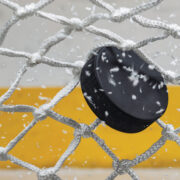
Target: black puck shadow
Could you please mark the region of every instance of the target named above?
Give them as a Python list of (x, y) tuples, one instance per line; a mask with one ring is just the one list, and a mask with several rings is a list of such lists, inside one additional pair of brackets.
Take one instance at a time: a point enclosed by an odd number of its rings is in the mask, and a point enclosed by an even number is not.
[(82, 69), (80, 79), (82, 91), (86, 101), (91, 109), (96, 115), (100, 119), (112, 128), (122, 132), (133, 133), (142, 131), (163, 115), (168, 105), (168, 96), (167, 89), (162, 76), (153, 66), (146, 63), (140, 55), (133, 50), (125, 51), (112, 46), (105, 46), (95, 50), (95, 51), (91, 53), (87, 62)]

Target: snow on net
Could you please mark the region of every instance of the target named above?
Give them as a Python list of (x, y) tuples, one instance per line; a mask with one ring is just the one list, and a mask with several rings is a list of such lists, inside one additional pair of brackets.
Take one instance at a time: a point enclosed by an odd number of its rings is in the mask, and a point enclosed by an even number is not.
[[(132, 160), (120, 160), (117, 157), (100, 137), (92, 131), (102, 122), (98, 118), (90, 125), (77, 123), (76, 121), (61, 115), (53, 111), (52, 109), (60, 100), (66, 96), (78, 85), (80, 73), (83, 63), (76, 62), (72, 63), (57, 61), (46, 56), (47, 52), (55, 45), (63, 41), (72, 33), (76, 31), (84, 32), (85, 31), (105, 38), (108, 40), (108, 44), (111, 44), (125, 50), (135, 49), (148, 63), (155, 66), (157, 70), (161, 72), (166, 82), (169, 83), (179, 85), (180, 83), (180, 76), (176, 76), (176, 74), (164, 70), (149, 58), (144, 53), (140, 48), (152, 42), (165, 39), (171, 36), (176, 39), (180, 39), (180, 26), (173, 24), (168, 24), (161, 21), (148, 19), (139, 15), (140, 13), (150, 9), (161, 3), (164, 0), (150, 0), (146, 3), (143, 3), (136, 7), (132, 8), (123, 8), (115, 9), (112, 5), (107, 3), (102, 0), (88, 0), (95, 5), (106, 10), (106, 13), (95, 13), (83, 19), (75, 18), (69, 19), (63, 16), (47, 13), (40, 10), (55, 0), (40, 0), (39, 2), (26, 5), (23, 7), (16, 3), (9, 0), (0, 0), (1, 4), (8, 7), (13, 11), (13, 16), (0, 28), (0, 55), (12, 57), (24, 57), (27, 61), (19, 70), (16, 78), (7, 91), (7, 92), (0, 97), (0, 111), (7, 112), (28, 112), (33, 114), (34, 120), (18, 135), (5, 147), (0, 147), (0, 160), (5, 161), (9, 160), (18, 165), (33, 171), (36, 172), (39, 180), (56, 180), (60, 179), (56, 174), (57, 172), (62, 166), (64, 162), (78, 146), (82, 137), (89, 138), (93, 138), (102, 149), (112, 158), (113, 166), (113, 171), (106, 180), (111, 180), (122, 174), (127, 173), (132, 179), (137, 180), (139, 179), (133, 170), (132, 167), (148, 159), (155, 153), (169, 140), (175, 141), (180, 146), (180, 138), (178, 134), (180, 132), (180, 128), (174, 129), (173, 125), (166, 124), (160, 120), (157, 121), (158, 125), (162, 128), (162, 137), (156, 142), (146, 151)], [(41, 120), (45, 120), (48, 116), (62, 123), (74, 128), (74, 138), (67, 149), (54, 166), (46, 169), (42, 169), (21, 160), (13, 156), (9, 153), (26, 134), (29, 131)], [(28, 70), (28, 68), (32, 68), (40, 63), (62, 68), (64, 67), (73, 69), (73, 78), (63, 89), (59, 91), (51, 101), (47, 104), (45, 104), (38, 108), (26, 105), (5, 105), (4, 102), (9, 99), (18, 86), (22, 77)], [(52, 36), (43, 41), (37, 52), (33, 53), (12, 50), (12, 49), (3, 48), (2, 45), (7, 34), (11, 27), (19, 21), (23, 19), (32, 17), (33, 16), (37, 16), (64, 25), (64, 28)], [(148, 28), (156, 28), (162, 30), (162, 34), (158, 36), (149, 38), (139, 42), (135, 42), (124, 39), (118, 35), (106, 29), (97, 28), (93, 24), (100, 20), (108, 20), (112, 22), (120, 23), (129, 19), (130, 19), (142, 26)]]

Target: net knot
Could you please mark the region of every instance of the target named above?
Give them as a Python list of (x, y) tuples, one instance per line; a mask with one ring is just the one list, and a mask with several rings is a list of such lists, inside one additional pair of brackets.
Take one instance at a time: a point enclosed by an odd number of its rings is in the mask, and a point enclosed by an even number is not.
[(71, 24), (74, 30), (75, 29), (77, 31), (82, 31), (84, 26), (83, 25), (82, 20), (78, 18), (71, 18)]
[(92, 134), (91, 129), (87, 124), (85, 124), (81, 123), (80, 125), (79, 123), (80, 127), (76, 129), (75, 128), (74, 136), (81, 136), (85, 138), (87, 138), (91, 137)]
[(114, 22), (118, 22), (122, 21), (125, 16), (130, 12), (130, 9), (125, 7), (120, 8), (115, 10), (114, 11), (111, 15), (112, 19)]
[(38, 175), (38, 180), (61, 180), (55, 173), (53, 168), (47, 168), (49, 169), (44, 169), (39, 172)]
[(170, 33), (175, 39), (180, 39), (180, 27), (176, 24), (171, 24), (170, 27), (171, 28)]
[(83, 61), (77, 61), (73, 63), (75, 64), (73, 65), (77, 65), (80, 69), (81, 68), (84, 66), (85, 62)]
[(32, 4), (29, 4), (23, 7), (18, 8), (16, 12), (15, 11), (15, 15), (21, 19), (23, 19), (27, 17), (28, 16), (32, 16), (34, 13), (35, 4), (34, 3), (30, 3)]
[(113, 162), (113, 166), (114, 170), (120, 174), (124, 174), (128, 168), (129, 169), (131, 166), (131, 161), (126, 159), (122, 159), (124, 160), (118, 161), (117, 160)]
[(175, 130), (173, 126), (174, 125), (169, 124), (168, 123), (164, 129), (163, 127), (162, 134), (163, 136), (169, 140), (176, 141), (178, 137), (178, 136), (175, 132)]
[(7, 161), (8, 159), (6, 152), (4, 147), (0, 147), (0, 161)]
[(81, 72), (79, 68), (74, 68), (72, 71), (73, 75), (76, 75), (74, 76), (79, 75), (80, 75), (80, 71)]
[(43, 121), (41, 120), (43, 120), (47, 118), (47, 114), (43, 107), (43, 106), (40, 107), (35, 109), (35, 112), (34, 110), (33, 114), (35, 118), (35, 119)]
[(32, 54), (31, 58), (27, 60), (29, 61), (27, 62), (30, 67), (32, 67), (37, 64), (40, 63), (42, 57), (41, 56), (39, 53), (36, 53)]
[(133, 46), (134, 47), (136, 43), (134, 41), (130, 40), (125, 40), (127, 41), (123, 41), (121, 45), (122, 50), (127, 51), (131, 50), (132, 48), (133, 50)]

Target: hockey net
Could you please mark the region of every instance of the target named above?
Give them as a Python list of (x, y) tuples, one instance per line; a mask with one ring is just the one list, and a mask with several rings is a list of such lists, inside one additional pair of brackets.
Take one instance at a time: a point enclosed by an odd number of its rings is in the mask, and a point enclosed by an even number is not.
[[(147, 19), (139, 14), (152, 8), (159, 4), (164, 0), (150, 0), (147, 2), (133, 8), (122, 8), (116, 9), (110, 4), (101, 0), (88, 0), (92, 3), (100, 8), (105, 9), (106, 13), (95, 13), (83, 19), (75, 18), (70, 19), (63, 16), (45, 12), (40, 10), (46, 6), (53, 2), (53, 0), (40, 0), (39, 2), (26, 5), (22, 7), (18, 4), (9, 0), (0, 0), (0, 3), (13, 11), (13, 16), (0, 28), (0, 55), (11, 57), (22, 57), (26, 59), (26, 63), (19, 70), (15, 79), (7, 91), (0, 98), (0, 111), (7, 112), (24, 112), (33, 113), (34, 119), (29, 125), (4, 147), (0, 147), (0, 160), (5, 161), (9, 160), (18, 165), (37, 173), (38, 180), (56, 180), (61, 179), (56, 174), (60, 169), (67, 158), (75, 151), (79, 144), (82, 137), (87, 138), (93, 138), (102, 149), (112, 158), (113, 171), (106, 180), (111, 180), (116, 178), (119, 175), (126, 173), (134, 180), (138, 180), (138, 177), (132, 168), (133, 167), (149, 158), (155, 153), (169, 140), (176, 142), (180, 147), (180, 138), (178, 134), (180, 132), (180, 128), (174, 129), (173, 125), (167, 124), (160, 120), (156, 122), (162, 129), (162, 137), (150, 147), (147, 151), (131, 160), (119, 159), (99, 136), (93, 131), (101, 122), (98, 118), (90, 125), (79, 123), (72, 119), (61, 115), (51, 109), (72, 91), (78, 85), (80, 72), (84, 62), (75, 62), (71, 63), (58, 61), (46, 56), (47, 53), (52, 47), (66, 39), (70, 34), (76, 31), (83, 32), (88, 32), (107, 39), (107, 43), (118, 47), (124, 50), (128, 50), (135, 49), (139, 51), (143, 57), (149, 64), (153, 64), (157, 70), (161, 72), (167, 84), (168, 83), (179, 85), (180, 83), (180, 77), (166, 71), (148, 57), (144, 53), (140, 48), (145, 46), (150, 43), (168, 38), (170, 36), (176, 39), (180, 39), (180, 25), (163, 23), (163, 21)], [(9, 153), (24, 136), (39, 122), (47, 118), (50, 117), (61, 123), (65, 124), (74, 128), (74, 138), (67, 149), (56, 163), (54, 167), (43, 169), (39, 168), (34, 165), (19, 159)], [(9, 99), (18, 86), (23, 76), (27, 71), (40, 63), (59, 68), (71, 68), (73, 73), (72, 80), (61, 90), (54, 96), (50, 102), (37, 108), (33, 106), (25, 105), (5, 105), (4, 102)], [(64, 25), (64, 28), (55, 34), (44, 40), (36, 53), (30, 53), (22, 51), (16, 51), (2, 46), (6, 36), (11, 27), (20, 21), (20, 20), (32, 17), (32, 16), (36, 16)], [(123, 38), (107, 29), (98, 28), (93, 25), (98, 21), (103, 20), (119, 23), (129, 19), (143, 27), (148, 28), (154, 28), (162, 30), (161, 35), (145, 39), (139, 42), (135, 42), (123, 39)]]

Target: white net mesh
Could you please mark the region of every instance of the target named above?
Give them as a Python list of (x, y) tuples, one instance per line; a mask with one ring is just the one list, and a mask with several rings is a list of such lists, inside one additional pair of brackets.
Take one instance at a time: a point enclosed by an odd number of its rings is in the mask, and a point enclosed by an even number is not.
[[(40, 0), (39, 2), (29, 4), (23, 7), (16, 3), (8, 0), (0, 0), (1, 4), (8, 7), (14, 12), (12, 17), (8, 20), (0, 30), (0, 55), (12, 57), (24, 57), (27, 61), (19, 70), (16, 78), (7, 91), (7, 92), (0, 97), (0, 111), (7, 112), (26, 112), (33, 113), (34, 119), (26, 128), (5, 147), (0, 147), (0, 160), (5, 161), (9, 160), (18, 165), (33, 171), (36, 172), (39, 180), (56, 180), (60, 179), (56, 174), (66, 160), (78, 146), (81, 140), (81, 137), (89, 138), (93, 138), (102, 149), (112, 158), (114, 171), (107, 178), (107, 180), (113, 179), (122, 174), (127, 173), (134, 180), (140, 179), (138, 177), (132, 169), (132, 167), (151, 157), (155, 153), (165, 144), (167, 140), (175, 141), (180, 146), (180, 138), (178, 134), (180, 132), (180, 128), (176, 129), (170, 124), (166, 124), (160, 120), (157, 121), (158, 125), (162, 128), (162, 137), (156, 142), (145, 152), (132, 160), (119, 160), (115, 154), (111, 150), (100, 137), (92, 131), (102, 122), (97, 118), (92, 125), (80, 124), (69, 118), (63, 116), (53, 111), (52, 109), (60, 100), (66, 96), (78, 85), (80, 72), (84, 63), (80, 62), (68, 63), (55, 60), (46, 56), (47, 52), (55, 45), (66, 39), (69, 35), (75, 31), (85, 31), (108, 39), (107, 44), (111, 44), (125, 50), (135, 49), (149, 64), (153, 64), (162, 74), (167, 83), (179, 85), (180, 83), (180, 77), (174, 74), (164, 70), (143, 53), (143, 52), (140, 48), (152, 42), (164, 39), (170, 36), (176, 39), (180, 39), (180, 26), (173, 24), (168, 24), (161, 21), (153, 20), (148, 19), (137, 14), (150, 9), (163, 1), (164, 0), (151, 0), (136, 7), (132, 8), (124, 8), (116, 9), (111, 5), (101, 0), (88, 0), (95, 5), (106, 10), (108, 13), (95, 13), (83, 19), (73, 18), (69, 19), (62, 16), (44, 12), (40, 10), (49, 4), (53, 2), (53, 0)], [(48, 116), (75, 129), (74, 138), (68, 148), (60, 158), (54, 167), (43, 169), (37, 167), (29, 163), (23, 161), (13, 156), (9, 153), (16, 145), (39, 121), (47, 118)], [(26, 105), (5, 105), (4, 102), (9, 99), (18, 86), (22, 77), (28, 70), (41, 63), (60, 68), (64, 67), (73, 69), (73, 76), (72, 81), (67, 84), (63, 89), (59, 91), (51, 101), (47, 104), (45, 104), (38, 108)], [(7, 34), (10, 28), (19, 21), (33, 16), (37, 16), (64, 25), (63, 29), (52, 36), (44, 40), (37, 52), (32, 54), (27, 52), (17, 51), (11, 49), (3, 48), (2, 45)], [(108, 20), (112, 22), (120, 23), (129, 19), (130, 19), (142, 26), (148, 28), (156, 28), (162, 30), (162, 34), (158, 36), (149, 38), (136, 43), (132, 41), (126, 40), (114, 33), (106, 29), (101, 29), (92, 25), (99, 20)]]

